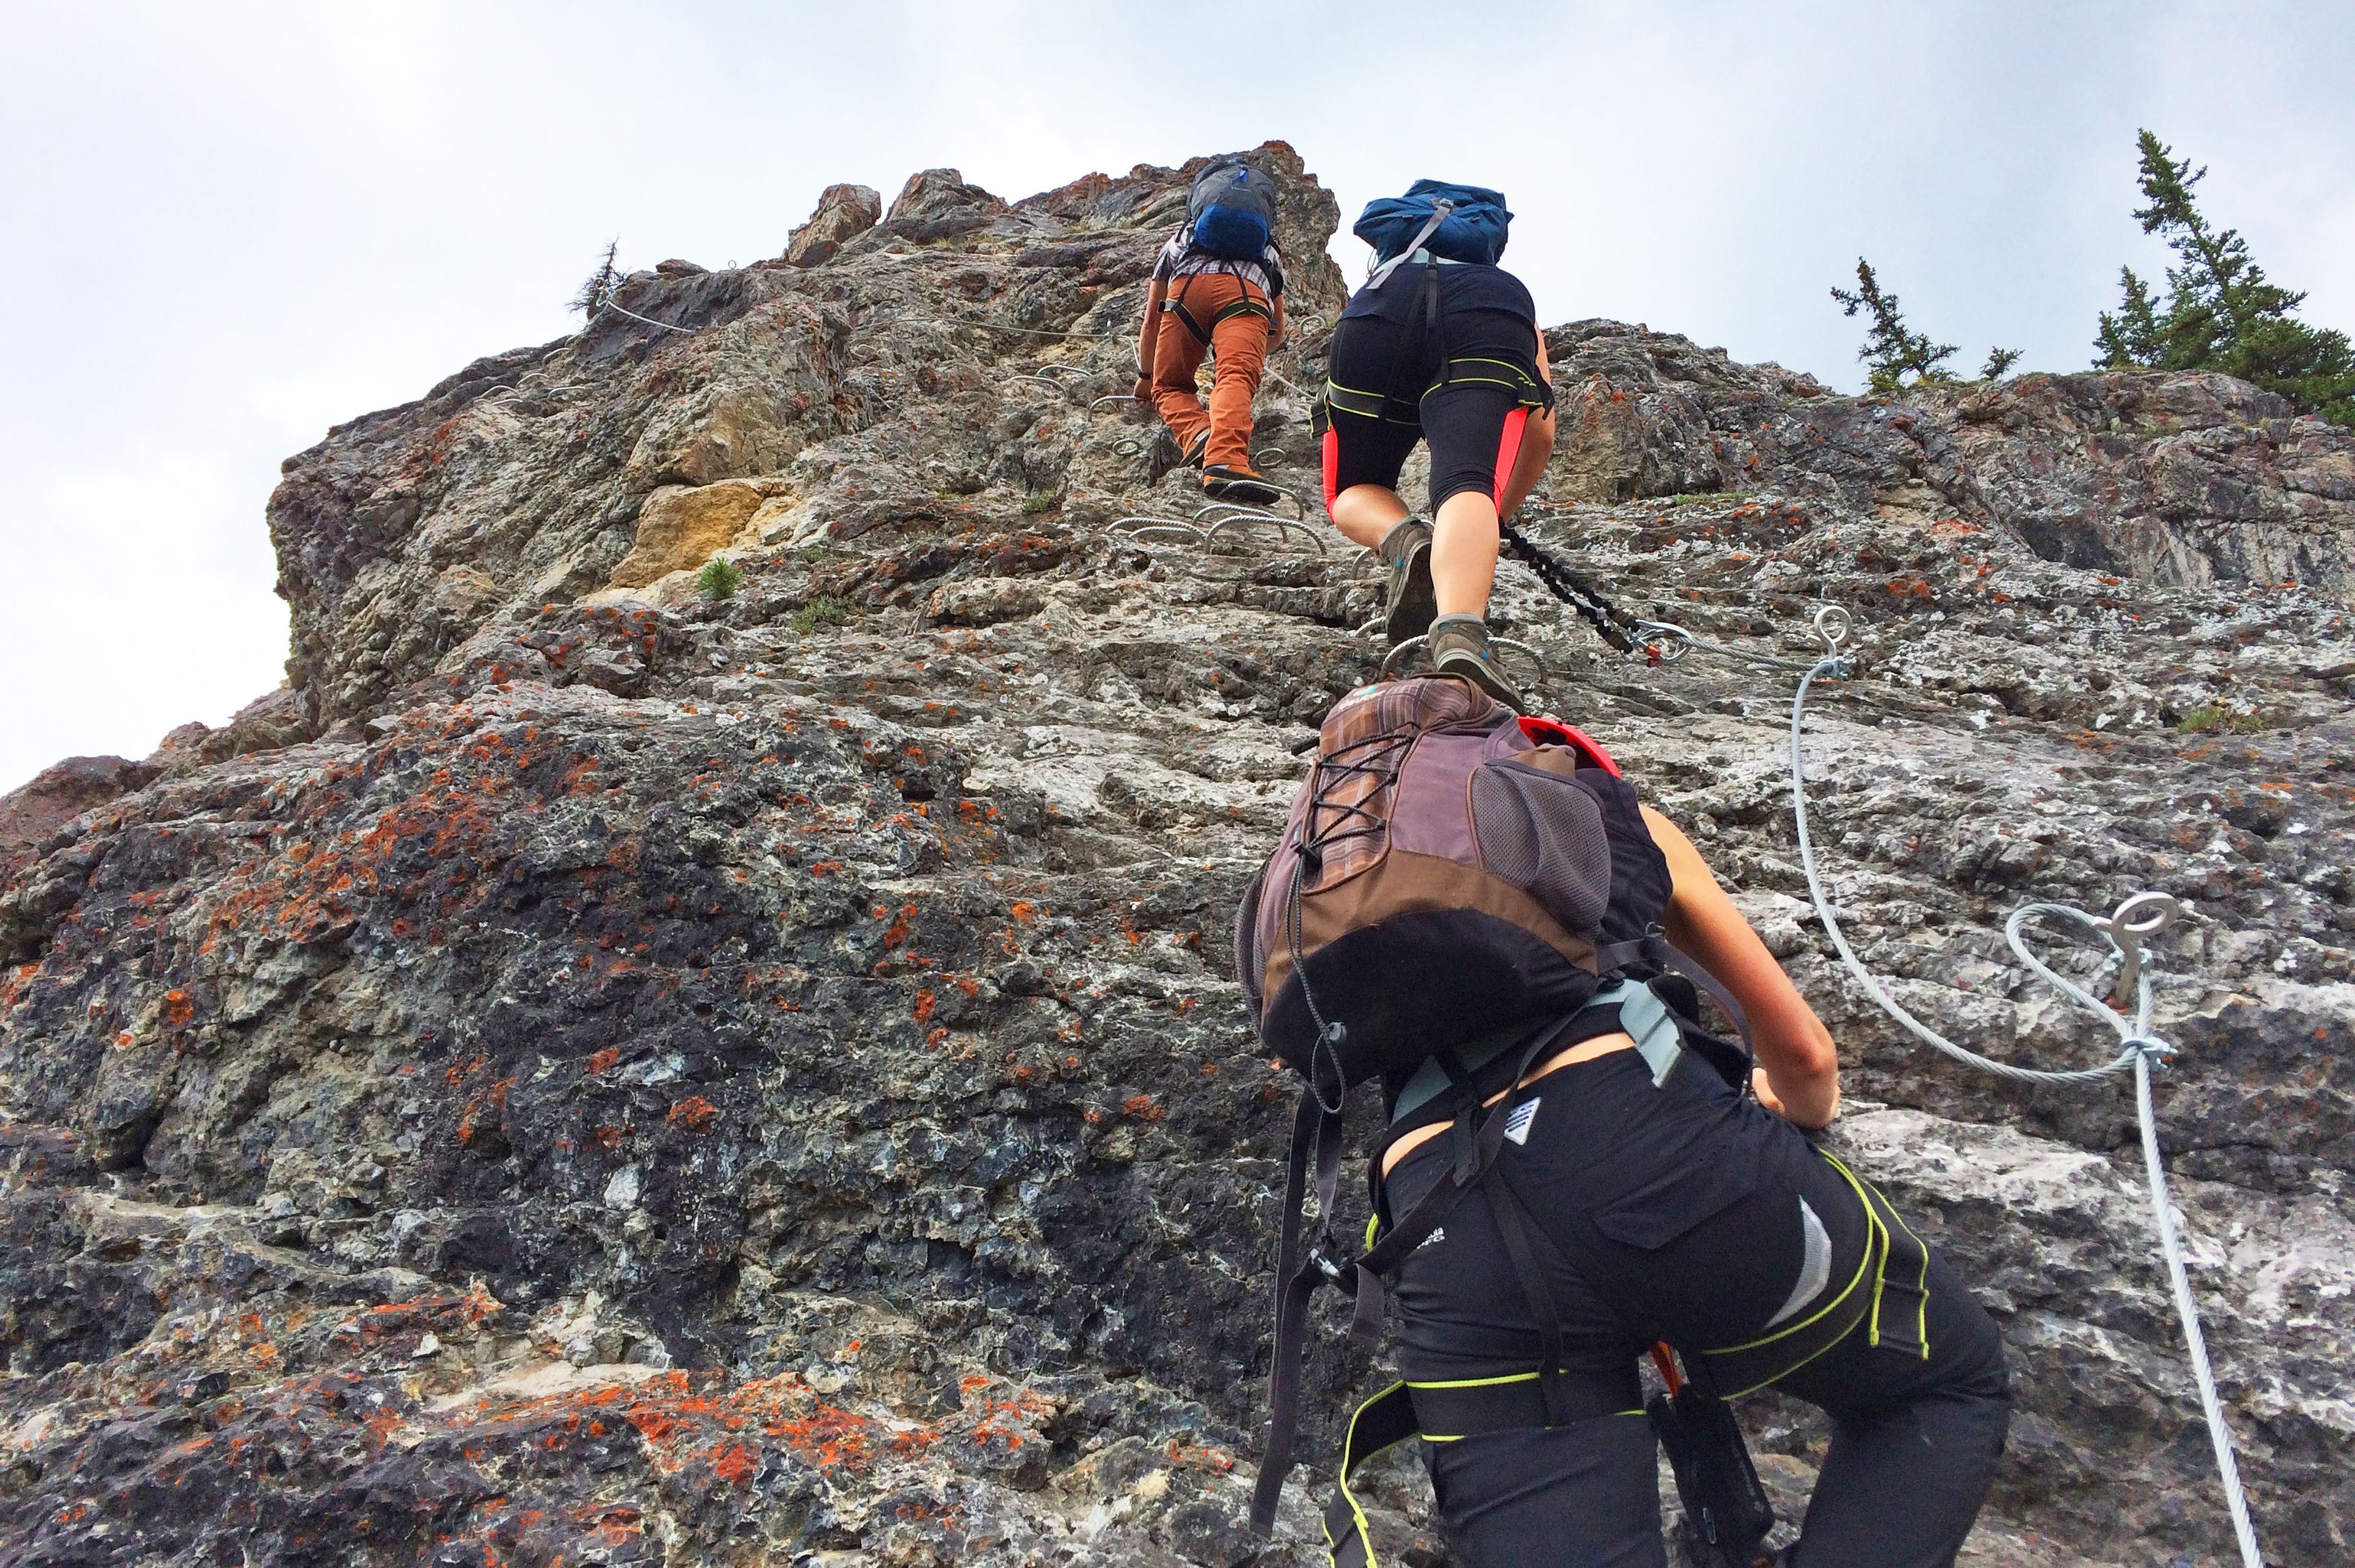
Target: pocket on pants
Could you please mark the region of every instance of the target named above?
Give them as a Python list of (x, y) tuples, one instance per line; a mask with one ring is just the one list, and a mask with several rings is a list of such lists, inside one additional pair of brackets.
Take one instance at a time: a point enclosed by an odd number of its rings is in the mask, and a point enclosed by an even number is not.
[(1589, 1216), (1596, 1230), (1614, 1242), (1649, 1252), (1664, 1248), (1754, 1193), (1760, 1183), (1760, 1161), (1740, 1116), (1721, 1116), (1681, 1148), (1654, 1154), (1642, 1161), (1642, 1173), (1634, 1185), (1590, 1209)]

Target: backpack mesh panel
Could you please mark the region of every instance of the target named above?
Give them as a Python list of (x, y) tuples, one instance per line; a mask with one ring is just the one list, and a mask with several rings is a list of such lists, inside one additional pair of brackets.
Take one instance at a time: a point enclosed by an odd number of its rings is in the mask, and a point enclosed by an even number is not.
[(1597, 770), (1581, 768), (1575, 775), (1577, 787), (1595, 797), (1611, 840), (1613, 885), (1609, 909), (1599, 929), (1600, 940), (1615, 943), (1641, 937), (1666, 912), (1673, 885), (1665, 859), (1642, 818), (1636, 791), (1625, 779)]
[(1469, 784), (1475, 834), (1485, 869), (1530, 893), (1573, 933), (1593, 934), (1604, 915), (1612, 891), (1612, 855), (1607, 829), (1595, 797), (1564, 778), (1497, 759), (1474, 772)]

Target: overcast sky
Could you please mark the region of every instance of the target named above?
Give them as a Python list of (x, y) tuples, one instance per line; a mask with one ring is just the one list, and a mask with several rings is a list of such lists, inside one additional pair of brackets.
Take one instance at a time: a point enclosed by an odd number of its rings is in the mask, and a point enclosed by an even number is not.
[(1100, 171), (1289, 139), (1346, 212), (1423, 175), (1502, 187), (1517, 213), (1509, 255), (1549, 321), (1614, 315), (1858, 386), (1857, 330), (1825, 293), (1869, 255), (1915, 324), (1978, 361), (1992, 343), (2024, 349), (2021, 369), (2082, 368), (2122, 261), (2155, 273), (2161, 255), (2132, 221), (2135, 130), (2144, 124), (2213, 172), (2200, 193), (2279, 283), (2309, 290), (2308, 320), (2355, 329), (2355, 5), (1242, 5), (1201, 8), (993, 4), (726, 5), (0, 4), (0, 232), (17, 259), (0, 342), (0, 577), (14, 612), (0, 702), (0, 790), (69, 753), (144, 754), (176, 723), (216, 722), (280, 681), (287, 632), (262, 513), (281, 461), (353, 414), (407, 400), (473, 357), (566, 333), (565, 302), (611, 237), (630, 266), (677, 255), (714, 267), (773, 255), (826, 184), (854, 179), (891, 194), (912, 169), (943, 165), (1009, 198)]

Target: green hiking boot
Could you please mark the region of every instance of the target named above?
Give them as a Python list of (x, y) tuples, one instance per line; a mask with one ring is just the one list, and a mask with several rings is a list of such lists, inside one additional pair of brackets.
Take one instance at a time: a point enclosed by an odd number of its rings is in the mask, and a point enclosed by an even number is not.
[(1244, 464), (1209, 464), (1204, 467), (1202, 487), (1208, 498), (1253, 506), (1270, 506), (1284, 494), (1277, 486)]
[(1389, 566), (1385, 630), (1388, 642), (1393, 646), (1412, 637), (1424, 635), (1436, 613), (1435, 595), (1429, 566), (1433, 531), (1431, 524), (1412, 516), (1393, 526), (1376, 547), (1377, 557)]
[(1426, 647), (1437, 673), (1463, 677), (1482, 691), (1520, 713), (1528, 712), (1526, 700), (1506, 676), (1499, 662), (1490, 650), (1488, 633), (1482, 617), (1465, 614), (1439, 616), (1430, 624)]

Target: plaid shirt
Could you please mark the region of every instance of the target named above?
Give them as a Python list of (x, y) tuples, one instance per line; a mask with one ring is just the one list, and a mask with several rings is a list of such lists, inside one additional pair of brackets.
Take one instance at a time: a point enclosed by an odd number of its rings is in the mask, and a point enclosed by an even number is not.
[(1223, 271), (1258, 287), (1271, 300), (1282, 296), (1284, 285), (1280, 256), (1273, 242), (1267, 246), (1259, 261), (1244, 261), (1218, 256), (1196, 250), (1192, 243), (1190, 225), (1180, 225), (1159, 252), (1152, 272), (1153, 282), (1167, 283), (1178, 276)]

